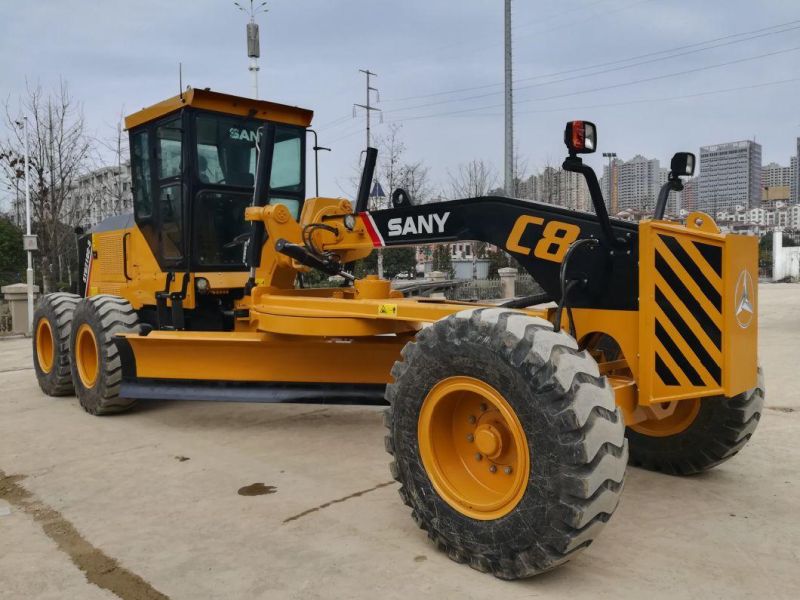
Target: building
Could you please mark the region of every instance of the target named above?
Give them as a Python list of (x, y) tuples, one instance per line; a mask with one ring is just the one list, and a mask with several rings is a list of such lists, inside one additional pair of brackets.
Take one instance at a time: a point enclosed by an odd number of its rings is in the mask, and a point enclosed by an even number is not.
[(741, 141), (701, 147), (699, 163), (699, 209), (712, 214), (725, 210), (732, 211), (736, 206), (753, 207), (760, 205), (762, 194), (762, 167), (761, 160), (762, 152), (761, 145), (752, 140)]
[[(637, 155), (627, 161), (616, 159), (612, 162), (616, 183), (616, 207), (612, 206), (612, 179), (609, 173), (609, 166), (604, 166), (602, 181), (606, 202), (609, 207), (609, 212), (613, 214), (632, 211), (651, 212), (654, 208), (662, 180), (666, 181), (667, 169), (661, 170), (659, 159), (649, 159), (641, 155)], [(669, 203), (674, 206), (676, 200), (672, 195)]]
[(588, 212), (592, 210), (590, 194), (584, 177), (580, 174), (548, 166), (543, 169), (541, 173), (533, 175), (521, 183), (521, 197), (539, 202), (558, 205), (573, 210)]
[(791, 185), (791, 167), (786, 167), (774, 162), (772, 162), (762, 168), (762, 187), (767, 188), (789, 186)]
[(680, 206), (682, 210), (690, 212), (694, 211), (698, 209), (698, 177), (693, 177), (684, 180), (684, 189), (681, 193), (681, 202)]
[(101, 167), (78, 178), (72, 186), (71, 200), (82, 207), (80, 221), (89, 226), (93, 226), (108, 217), (132, 211), (133, 201), (131, 186), (131, 171), (129, 163), (124, 163), (119, 167), (115, 166)]
[(790, 200), (795, 203), (800, 202), (800, 168), (797, 167), (800, 162), (800, 136), (797, 139), (797, 151), (795, 156), (791, 157), (790, 162), (791, 181), (790, 184)]

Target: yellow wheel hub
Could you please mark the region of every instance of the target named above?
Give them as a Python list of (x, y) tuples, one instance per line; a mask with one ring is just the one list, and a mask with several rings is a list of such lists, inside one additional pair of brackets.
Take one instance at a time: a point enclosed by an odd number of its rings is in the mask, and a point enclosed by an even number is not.
[(36, 345), (37, 359), (40, 369), (45, 373), (50, 373), (54, 364), (55, 356), (55, 346), (52, 329), (47, 318), (41, 318), (37, 324), (36, 333)]
[(511, 512), (524, 495), (528, 482), (530, 470), (530, 456), (525, 432), (514, 410), (499, 392), (485, 382), (469, 377), (457, 376), (442, 380), (432, 388), (423, 403), (418, 422), (418, 436), (421, 459), (433, 486), (442, 499), (459, 512), (474, 519), (489, 520), (500, 518)]
[(99, 361), (98, 348), (96, 338), (92, 329), (88, 324), (84, 323), (79, 328), (76, 336), (75, 351), (75, 358), (78, 374), (85, 388), (93, 388), (97, 380), (99, 368)]
[(694, 422), (701, 408), (702, 399), (689, 399), (678, 401), (661, 403), (658, 413), (653, 412), (654, 416), (628, 426), (639, 434), (655, 437), (665, 437), (682, 433)]

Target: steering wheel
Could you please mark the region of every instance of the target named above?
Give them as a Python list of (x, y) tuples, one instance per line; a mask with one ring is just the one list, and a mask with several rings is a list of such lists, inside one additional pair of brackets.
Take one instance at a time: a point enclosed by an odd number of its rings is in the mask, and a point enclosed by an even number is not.
[(231, 241), (222, 246), (227, 249), (232, 248), (238, 245), (244, 244), (250, 240), (251, 234), (250, 232), (245, 232), (237, 236)]

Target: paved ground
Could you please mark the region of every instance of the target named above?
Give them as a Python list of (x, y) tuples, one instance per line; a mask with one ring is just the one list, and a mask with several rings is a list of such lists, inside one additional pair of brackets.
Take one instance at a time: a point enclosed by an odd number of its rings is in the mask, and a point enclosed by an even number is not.
[(436, 551), (413, 524), (388, 474), (379, 409), (167, 403), (145, 407), (118, 418), (93, 418), (80, 411), (74, 398), (52, 399), (40, 394), (30, 367), (29, 340), (0, 340), (0, 497), (0, 568), (0, 598), (115, 598), (108, 588), (117, 589), (123, 598), (530, 598), (797, 598), (800, 587), (800, 460), (800, 395), (795, 384), (800, 346), (800, 286), (772, 285), (761, 287), (761, 356), (766, 372), (768, 409), (755, 436), (744, 452), (710, 474), (681, 480), (631, 468), (621, 507), (590, 550), (556, 572), (522, 582), (505, 583), (453, 563)]

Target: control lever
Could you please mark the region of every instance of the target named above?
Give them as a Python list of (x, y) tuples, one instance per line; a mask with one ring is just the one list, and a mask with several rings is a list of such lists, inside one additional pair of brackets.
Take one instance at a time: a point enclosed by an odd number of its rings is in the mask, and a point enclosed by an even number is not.
[(276, 242), (275, 247), (276, 251), (289, 257), (301, 264), (308, 267), (319, 270), (330, 275), (339, 275), (351, 281), (356, 280), (352, 274), (342, 271), (340, 263), (336, 260), (323, 256), (314, 255), (301, 245), (295, 244), (281, 238)]

